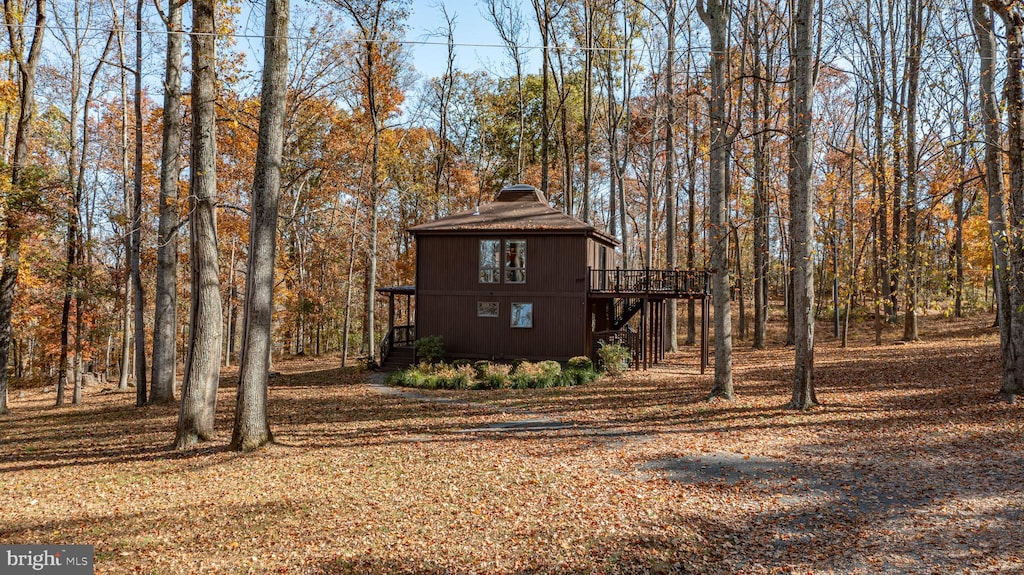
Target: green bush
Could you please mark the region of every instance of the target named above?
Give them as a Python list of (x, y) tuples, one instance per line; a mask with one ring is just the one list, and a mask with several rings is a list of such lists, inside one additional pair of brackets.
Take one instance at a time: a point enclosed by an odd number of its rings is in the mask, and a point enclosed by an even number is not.
[(443, 340), (442, 336), (428, 336), (417, 340), (414, 344), (417, 356), (421, 359), (431, 364), (435, 364), (439, 362), (443, 359), (445, 352)]
[(535, 387), (540, 388), (554, 387), (560, 385), (562, 370), (560, 363), (555, 361), (547, 360), (536, 364), (541, 371), (541, 376), (537, 379)]
[(536, 363), (520, 360), (516, 368), (509, 364), (479, 361), (470, 365), (469, 362), (456, 362), (451, 364), (439, 363), (432, 364), (424, 361), (403, 371), (393, 373), (388, 377), (387, 384), (424, 389), (503, 389), (514, 388), (519, 389), (577, 385), (594, 381), (599, 375), (592, 367), (588, 370), (582, 362), (575, 364), (582, 367), (562, 369), (561, 364), (555, 361), (542, 361)]
[(598, 350), (598, 354), (602, 361), (604, 371), (610, 375), (615, 376), (620, 375), (629, 365), (631, 358), (631, 352), (629, 348), (621, 344), (601, 342)]
[(567, 369), (578, 370), (594, 370), (595, 368), (593, 363), (589, 357), (583, 356), (577, 356), (569, 359), (567, 363)]
[(483, 389), (498, 389), (510, 387), (510, 374), (512, 370), (512, 366), (507, 364), (494, 364), (488, 361), (479, 361), (474, 364), (477, 381), (477, 387)]
[(434, 388), (447, 389), (466, 389), (470, 387), (475, 378), (475, 373), (472, 367), (466, 366), (455, 367), (454, 365), (440, 365), (433, 374)]
[(588, 369), (584, 368), (580, 369), (574, 368), (568, 368), (563, 371), (560, 380), (561, 385), (569, 386), (586, 384), (596, 380), (600, 374), (592, 367)]
[(514, 367), (511, 376), (512, 387), (518, 389), (525, 389), (531, 387), (535, 387), (535, 383), (538, 377), (542, 375), (541, 369), (534, 363), (527, 361), (520, 361)]

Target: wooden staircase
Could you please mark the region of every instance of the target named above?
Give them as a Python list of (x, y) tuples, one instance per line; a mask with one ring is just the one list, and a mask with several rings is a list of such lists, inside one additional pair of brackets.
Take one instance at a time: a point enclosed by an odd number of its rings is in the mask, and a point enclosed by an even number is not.
[(405, 369), (412, 365), (415, 361), (415, 349), (411, 346), (395, 346), (390, 349), (390, 353), (382, 359), (382, 363), (380, 367), (380, 371), (385, 372), (393, 372)]
[(611, 323), (613, 330), (621, 330), (636, 314), (641, 308), (644, 301), (640, 298), (615, 298), (613, 305)]

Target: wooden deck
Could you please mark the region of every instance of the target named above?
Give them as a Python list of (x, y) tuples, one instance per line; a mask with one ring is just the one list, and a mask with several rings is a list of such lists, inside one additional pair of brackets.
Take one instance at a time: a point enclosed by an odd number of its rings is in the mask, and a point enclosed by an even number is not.
[[(701, 309), (700, 372), (704, 373), (708, 365), (709, 355), (710, 270), (622, 269), (588, 269), (588, 298), (598, 306), (590, 309), (607, 311), (597, 313), (602, 316), (598, 321), (599, 331), (591, 335), (591, 343), (596, 347), (600, 341), (614, 341), (627, 345), (633, 353), (633, 365), (638, 369), (645, 369), (663, 360), (667, 346), (664, 340), (665, 302), (669, 299), (700, 300)], [(635, 332), (627, 325), (638, 315), (640, 319)]]
[(593, 297), (667, 299), (706, 299), (710, 294), (710, 270), (624, 269), (590, 269), (588, 275), (588, 294)]

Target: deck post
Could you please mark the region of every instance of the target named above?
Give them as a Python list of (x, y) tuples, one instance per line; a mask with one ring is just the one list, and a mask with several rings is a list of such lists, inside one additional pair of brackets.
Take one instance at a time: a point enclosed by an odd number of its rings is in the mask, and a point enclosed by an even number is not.
[(393, 292), (389, 292), (388, 297), (389, 322), (388, 327), (389, 332), (394, 329), (395, 325), (395, 303), (394, 299), (395, 295)]
[(709, 362), (709, 317), (710, 307), (708, 298), (706, 296), (701, 299), (702, 304), (701, 321), (701, 328), (702, 332), (701, 337), (700, 360), (701, 374), (704, 374)]

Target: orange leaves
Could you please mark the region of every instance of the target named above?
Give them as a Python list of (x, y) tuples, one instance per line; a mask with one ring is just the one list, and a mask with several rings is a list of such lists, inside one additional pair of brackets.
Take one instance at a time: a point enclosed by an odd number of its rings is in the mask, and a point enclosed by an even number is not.
[[(282, 374), (272, 382), (270, 406), (279, 445), (245, 456), (213, 449), (181, 456), (165, 450), (177, 414), (173, 407), (124, 408), (123, 397), (87, 388), (87, 407), (59, 412), (48, 407), (52, 396), (31, 388), (0, 428), (0, 473), (7, 487), (0, 495), (4, 543), (63, 538), (97, 545), (98, 572), (225, 573), (658, 573), (846, 573), (960, 571), (1018, 572), (1024, 559), (1015, 539), (1021, 521), (1020, 407), (989, 403), (998, 362), (997, 334), (988, 328), (991, 316), (962, 321), (927, 320), (928, 341), (911, 345), (873, 345), (869, 326), (855, 325), (849, 349), (823, 339), (817, 350), (816, 374), (825, 406), (803, 414), (784, 410), (792, 351), (777, 345), (763, 351), (735, 348), (736, 402), (704, 402), (711, 377), (698, 374), (691, 349), (672, 356), (656, 369), (573, 388), (431, 393), (447, 404), (378, 394), (364, 385), (366, 374), (336, 368), (337, 359), (275, 361)], [(574, 425), (539, 431), (481, 430), (492, 424), (531, 418), (536, 413)], [(647, 465), (653, 461), (697, 462), (693, 481)], [(228, 429), (233, 388), (225, 388), (220, 403), (220, 430)]]

